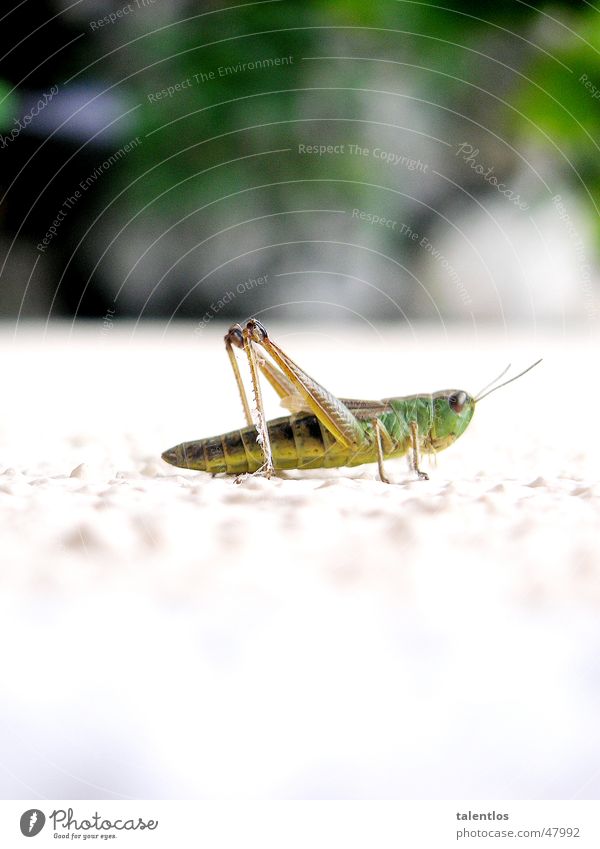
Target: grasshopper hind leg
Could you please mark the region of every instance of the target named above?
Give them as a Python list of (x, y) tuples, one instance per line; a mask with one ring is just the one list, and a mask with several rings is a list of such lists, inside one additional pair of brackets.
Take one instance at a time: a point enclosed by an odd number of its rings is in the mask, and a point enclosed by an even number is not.
[(257, 355), (253, 343), (262, 341), (264, 332), (262, 326), (249, 320), (243, 330), (244, 349), (248, 359), (251, 381), (254, 394), (255, 406), (253, 413), (254, 424), (257, 432), (257, 441), (261, 448), (264, 460), (263, 465), (253, 474), (270, 478), (275, 471), (273, 461), (271, 444), (264, 407), (260, 382), (260, 375)]
[[(314, 414), (320, 423), (341, 446), (358, 450), (366, 445), (367, 439), (362, 426), (352, 411), (339, 399), (309, 376), (280, 348), (272, 341), (263, 325), (255, 319), (249, 319), (244, 326), (234, 325), (226, 336), (226, 344), (233, 366), (234, 356), (233, 347), (242, 347), (247, 356), (255, 402), (253, 409), (246, 401), (245, 409), (250, 415), (257, 432), (257, 440), (265, 462), (256, 473), (269, 477), (275, 472), (269, 433), (263, 406), (260, 378), (261, 371), (287, 406), (291, 401)], [(234, 368), (239, 389), (242, 396), (241, 379), (237, 380), (239, 372)], [(273, 362), (266, 361), (265, 355)]]
[[(264, 456), (264, 463), (259, 469), (251, 473), (243, 473), (235, 477), (235, 483), (240, 483), (254, 475), (263, 475), (270, 478), (274, 471), (270, 442), (262, 399), (262, 394), (259, 382), (258, 364), (251, 333), (248, 324), (244, 327), (239, 324), (234, 324), (229, 329), (224, 338), (227, 353), (233, 370), (247, 425), (256, 427), (258, 440)], [(234, 347), (242, 350), (247, 354), (255, 403), (255, 410), (251, 408), (241, 375), (235, 354)]]
[(247, 425), (250, 426), (253, 424), (251, 412), (238, 364), (233, 348), (236, 347), (243, 350), (244, 346), (243, 328), (238, 324), (234, 324), (229, 329), (224, 338), (226, 349), (234, 374), (238, 390), (242, 404)]

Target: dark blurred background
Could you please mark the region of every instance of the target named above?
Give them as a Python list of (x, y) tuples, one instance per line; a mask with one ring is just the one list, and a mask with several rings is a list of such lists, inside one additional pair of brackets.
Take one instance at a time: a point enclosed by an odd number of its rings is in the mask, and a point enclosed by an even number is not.
[(200, 325), (266, 311), (289, 318), (441, 320), (598, 320), (597, 246), (600, 235), (600, 12), (587, 2), (447, 2), (433, 6), (409, 0), (309, 0), (269, 0), (237, 7), (209, 2), (26, 0), (3, 5), (0, 15), (0, 316), (14, 318), (194, 318)]

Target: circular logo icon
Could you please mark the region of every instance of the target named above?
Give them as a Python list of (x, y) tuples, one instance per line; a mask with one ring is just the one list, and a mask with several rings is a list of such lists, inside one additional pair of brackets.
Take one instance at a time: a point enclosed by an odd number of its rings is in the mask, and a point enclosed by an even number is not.
[(35, 836), (40, 833), (44, 826), (46, 818), (43, 812), (38, 809), (31, 809), (24, 812), (20, 819), (20, 828), (23, 835), (29, 837)]

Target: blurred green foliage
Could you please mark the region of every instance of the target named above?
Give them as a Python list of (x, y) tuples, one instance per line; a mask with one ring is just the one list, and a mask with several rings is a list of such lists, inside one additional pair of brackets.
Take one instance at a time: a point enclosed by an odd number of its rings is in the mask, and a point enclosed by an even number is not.
[[(563, 21), (562, 38), (557, 39), (548, 55), (538, 54), (531, 62), (527, 70), (528, 80), (523, 82), (515, 98), (515, 104), (520, 114), (515, 117), (511, 129), (535, 145), (551, 145), (556, 153), (554, 167), (560, 169), (566, 181), (589, 202), (596, 203), (600, 197), (600, 11), (589, 7)], [(596, 207), (596, 215), (592, 217), (600, 240), (600, 218)]]
[[(136, 220), (134, 258), (143, 250), (147, 222), (148, 242), (171, 229), (182, 257), (194, 250), (194, 244), (242, 221), (310, 205), (318, 190), (322, 206), (337, 209), (382, 205), (384, 214), (410, 221), (418, 233), (427, 235), (452, 207), (461, 210), (474, 196), (498, 193), (454, 155), (460, 142), (468, 142), (508, 185), (528, 179), (528, 199), (534, 204), (551, 200), (535, 169), (545, 167), (559, 190), (563, 182), (576, 188), (599, 224), (594, 200), (600, 187), (599, 105), (581, 76), (600, 88), (600, 13), (586, 2), (512, 2), (484, 6), (474, 0), (433, 5), (417, 0), (384, 0), (380, 2), (317, 0), (300, 4), (286, 0), (220, 8), (188, 4), (178, 9), (179, 19), (140, 11), (95, 34), (84, 74), (114, 86), (134, 109), (126, 140), (137, 134), (144, 140), (99, 186), (98, 207), (104, 210), (120, 194), (112, 210), (114, 233)], [(376, 160), (347, 155), (326, 159), (298, 155), (298, 143), (373, 143), (375, 127), (378, 141), (407, 156), (430, 156), (431, 169), (418, 183), (405, 169), (389, 169)], [(376, 238), (410, 266), (411, 245), (388, 232), (371, 230), (364, 238)], [(198, 277), (213, 266), (197, 254)], [(200, 208), (209, 208), (209, 222), (191, 217)], [(329, 181), (326, 191), (311, 184), (313, 180)], [(437, 165), (442, 176), (427, 182)], [(189, 228), (174, 226), (189, 215)], [(290, 152), (276, 156), (265, 153), (284, 149)], [(292, 222), (298, 233), (300, 239), (302, 223)], [(243, 233), (233, 236), (243, 245)]]
[[(595, 139), (598, 135), (598, 105), (578, 80), (581, 73), (600, 81), (600, 14), (582, 2), (534, 3), (511, 2), (482, 8), (478, 2), (455, 2), (432, 6), (411, 0), (367, 4), (355, 1), (315, 0), (307, 4), (267, 3), (188, 14), (183, 20), (158, 27), (151, 33), (135, 31), (94, 68), (94, 72), (122, 81), (132, 101), (141, 104), (136, 113), (137, 131), (148, 139), (121, 174), (123, 187), (147, 172), (151, 178), (138, 181), (126, 195), (132, 211), (158, 195), (157, 209), (191, 207), (198, 202), (198, 181), (192, 176), (204, 168), (249, 154), (258, 136), (264, 149), (287, 145), (292, 140), (305, 139), (307, 129), (298, 118), (360, 115), (362, 93), (372, 76), (365, 63), (348, 61), (329, 65), (325, 76), (322, 63), (303, 60), (306, 56), (341, 55), (388, 60), (390, 73), (420, 88), (421, 95), (446, 108), (449, 126), (456, 111), (475, 118), (483, 107), (490, 127), (503, 135), (513, 133), (540, 138), (540, 129), (573, 154), (583, 179), (598, 179), (597, 152), (585, 130)], [(212, 172), (211, 187), (221, 196), (235, 190), (247, 176), (261, 169), (253, 158)], [(574, 29), (545, 50), (539, 21), (542, 7)], [(291, 56), (292, 64), (219, 76), (219, 68), (245, 65), (260, 59)], [(140, 12), (106, 31), (110, 38), (140, 24)], [(477, 91), (486, 85), (491, 94), (509, 101), (519, 112), (498, 108), (493, 98), (481, 98)], [(331, 87), (327, 110), (308, 90)], [(185, 87), (157, 102), (148, 96), (183, 83)], [(349, 158), (344, 163), (348, 180), (356, 179), (358, 164)], [(303, 174), (317, 173), (318, 162), (304, 161)], [(216, 78), (196, 83), (193, 75), (213, 72)], [(567, 70), (551, 56), (559, 57), (571, 70)], [(243, 130), (261, 124), (262, 130)]]
[(13, 125), (13, 121), (17, 110), (17, 99), (11, 91), (12, 87), (6, 82), (0, 78), (0, 130), (10, 129)]

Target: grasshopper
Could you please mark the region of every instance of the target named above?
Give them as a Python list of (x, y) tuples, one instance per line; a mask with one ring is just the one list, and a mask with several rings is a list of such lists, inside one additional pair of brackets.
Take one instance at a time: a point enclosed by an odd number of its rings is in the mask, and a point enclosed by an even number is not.
[[(434, 454), (453, 444), (469, 425), (477, 403), (492, 392), (519, 378), (538, 364), (539, 360), (511, 379), (494, 386), (508, 372), (509, 366), (475, 396), (456, 389), (438, 391), (433, 393), (388, 398), (376, 401), (338, 398), (310, 377), (271, 339), (263, 325), (257, 319), (251, 319), (243, 326), (234, 324), (225, 336), (225, 345), (234, 373), (246, 419), (246, 427), (218, 436), (182, 443), (164, 452), (161, 459), (174, 466), (209, 472), (236, 475), (239, 482), (246, 474), (260, 474), (268, 478), (277, 470), (350, 467), (377, 462), (381, 482), (390, 483), (384, 468), (384, 460), (407, 455), (418, 479), (427, 480), (428, 476), (420, 467), (420, 453)], [(291, 414), (266, 422), (259, 374), (264, 376), (279, 396), (281, 404)], [(243, 350), (247, 357), (255, 404), (253, 410), (249, 404), (234, 349)]]

